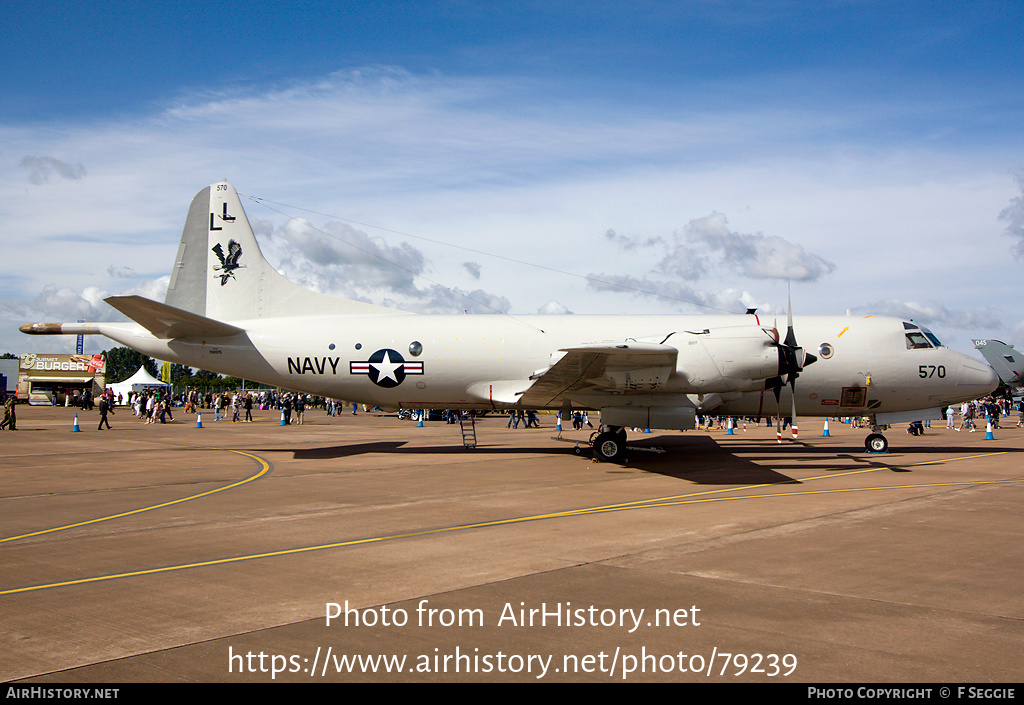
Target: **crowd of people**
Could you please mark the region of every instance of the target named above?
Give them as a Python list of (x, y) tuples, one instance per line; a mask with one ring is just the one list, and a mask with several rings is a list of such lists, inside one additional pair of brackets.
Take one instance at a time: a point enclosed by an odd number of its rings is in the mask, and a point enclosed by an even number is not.
[[(974, 432), (978, 430), (978, 423), (982, 424), (983, 431), (991, 421), (993, 429), (999, 428), (1001, 419), (1015, 418), (1016, 427), (1024, 427), (1024, 399), (1014, 401), (1005, 398), (989, 396), (981, 399), (941, 408), (942, 418), (946, 419), (946, 428), (952, 430)], [(697, 428), (706, 430), (723, 429), (727, 427), (728, 416), (697, 416)], [(869, 417), (849, 416), (831, 417), (854, 428), (870, 428), (872, 424)], [(927, 428), (931, 428), (931, 420), (911, 421), (907, 432), (918, 436)], [(775, 417), (765, 417), (751, 418), (740, 418), (739, 421), (756, 424), (764, 422), (766, 426), (776, 425)], [(791, 417), (782, 417), (781, 424), (784, 431), (790, 424)]]
[(983, 399), (964, 403), (959, 406), (960, 424), (956, 425), (956, 411), (954, 407), (947, 407), (943, 410), (947, 421), (947, 429), (972, 432), (977, 431), (977, 419), (986, 424), (991, 423), (994, 429), (1000, 427), (1000, 418), (1010, 417), (1012, 412), (1016, 412), (1016, 427), (1024, 427), (1024, 399), (1013, 402), (1004, 398), (987, 397)]
[(172, 409), (179, 408), (186, 414), (200, 413), (204, 410), (210, 410), (214, 413), (213, 421), (227, 420), (229, 416), (231, 422), (252, 423), (254, 410), (272, 410), (282, 412), (285, 425), (303, 424), (306, 408), (321, 408), (331, 415), (337, 415), (340, 411), (342, 402), (317, 396), (298, 393), (269, 390), (223, 392), (203, 392), (193, 389), (177, 394), (168, 394), (155, 389), (137, 393), (132, 392), (124, 403), (133, 409), (133, 414), (149, 423), (165, 423), (169, 420), (173, 421)]
[[(189, 415), (211, 409), (214, 421), (229, 420), (233, 423), (252, 423), (254, 410), (281, 412), (284, 425), (303, 424), (306, 410), (321, 409), (330, 417), (347, 413), (349, 402), (308, 394), (270, 390), (257, 390), (226, 392), (204, 392), (194, 389), (174, 394), (159, 388), (129, 393), (127, 399), (108, 388), (100, 395), (98, 404), (89, 390), (67, 395), (68, 405), (90, 410), (98, 406), (100, 414), (100, 428), (110, 428), (108, 417), (116, 407), (129, 406), (134, 415), (148, 424), (173, 422), (174, 409)], [(999, 429), (1002, 419), (1014, 417), (1015, 427), (1024, 427), (1024, 399), (1016, 400), (990, 396), (982, 399), (942, 408), (947, 430), (974, 432), (990, 424)], [(540, 428), (536, 410), (509, 410), (507, 428)], [(728, 428), (727, 416), (701, 415), (697, 417), (697, 429), (710, 430)], [(594, 427), (586, 410), (575, 410), (562, 422), (576, 430)], [(13, 396), (4, 403), (4, 417), (0, 428), (17, 429)], [(843, 423), (848, 423), (854, 428), (871, 426), (868, 419), (853, 416), (836, 418)], [(775, 417), (739, 418), (738, 423), (775, 425)], [(908, 429), (908, 433), (919, 434), (932, 425), (930, 420), (913, 422)], [(446, 421), (457, 422), (458, 412), (443, 415)], [(357, 414), (358, 405), (351, 402), (351, 414)], [(789, 426), (790, 418), (783, 417), (783, 429)], [(363, 411), (372, 410), (364, 404)]]

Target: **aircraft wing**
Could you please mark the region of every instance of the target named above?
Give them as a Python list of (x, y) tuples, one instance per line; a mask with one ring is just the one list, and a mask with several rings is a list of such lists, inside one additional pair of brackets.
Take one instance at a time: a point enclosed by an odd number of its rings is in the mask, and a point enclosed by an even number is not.
[(522, 394), (520, 401), (525, 407), (558, 405), (558, 399), (569, 393), (585, 389), (628, 391), (651, 391), (664, 385), (675, 368), (678, 351), (674, 346), (649, 343), (626, 342), (582, 345), (558, 350), (565, 354), (546, 370), (540, 371), (532, 376), (533, 384)]
[(213, 338), (233, 336), (245, 332), (241, 328), (135, 295), (107, 297), (104, 301), (142, 326), (159, 339), (168, 339), (182, 337), (206, 337)]

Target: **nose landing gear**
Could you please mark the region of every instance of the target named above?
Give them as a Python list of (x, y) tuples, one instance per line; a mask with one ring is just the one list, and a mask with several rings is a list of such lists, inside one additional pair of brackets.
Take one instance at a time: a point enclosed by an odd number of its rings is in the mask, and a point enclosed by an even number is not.
[(888, 448), (888, 441), (881, 433), (875, 432), (868, 435), (865, 440), (865, 450), (870, 453), (886, 453)]

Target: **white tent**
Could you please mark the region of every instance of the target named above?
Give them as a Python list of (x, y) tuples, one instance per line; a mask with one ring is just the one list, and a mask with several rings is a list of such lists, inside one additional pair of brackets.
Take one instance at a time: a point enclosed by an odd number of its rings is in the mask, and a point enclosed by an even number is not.
[(120, 393), (125, 402), (127, 402), (129, 392), (133, 391), (138, 392), (153, 388), (166, 388), (171, 386), (155, 378), (146, 371), (144, 367), (140, 367), (138, 371), (130, 378), (122, 382), (114, 384), (108, 384), (106, 388), (112, 390), (115, 401)]

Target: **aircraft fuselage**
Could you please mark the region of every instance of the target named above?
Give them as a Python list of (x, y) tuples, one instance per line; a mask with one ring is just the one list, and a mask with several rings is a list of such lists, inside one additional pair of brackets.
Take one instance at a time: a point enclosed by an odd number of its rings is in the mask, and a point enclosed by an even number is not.
[[(713, 348), (715, 331), (740, 329), (756, 348), (774, 324), (754, 316), (593, 316), (407, 315), (393, 316), (353, 315), (305, 316), (232, 322), (246, 332), (233, 337), (158, 339), (134, 324), (101, 324), (105, 335), (154, 357), (308, 393), (391, 408), (424, 408), (499, 409), (518, 405), (532, 408), (599, 407), (616, 403), (693, 406), (715, 414), (775, 415), (776, 403), (773, 393), (765, 390), (766, 373), (756, 377), (729, 374), (730, 356), (749, 364), (750, 350), (724, 356)], [(853, 415), (930, 408), (974, 398), (992, 391), (992, 371), (983, 363), (944, 347), (908, 349), (901, 320), (883, 317), (807, 316), (793, 320), (801, 342), (820, 359), (800, 373), (796, 402), (799, 415)], [(561, 357), (559, 350), (614, 341), (667, 341), (679, 350), (677, 362), (661, 382), (649, 382), (647, 393), (611, 376), (541, 403), (521, 404), (522, 393)], [(766, 344), (758, 347), (770, 363), (775, 358), (774, 348)], [(782, 409), (789, 410), (789, 386), (782, 386)]]

